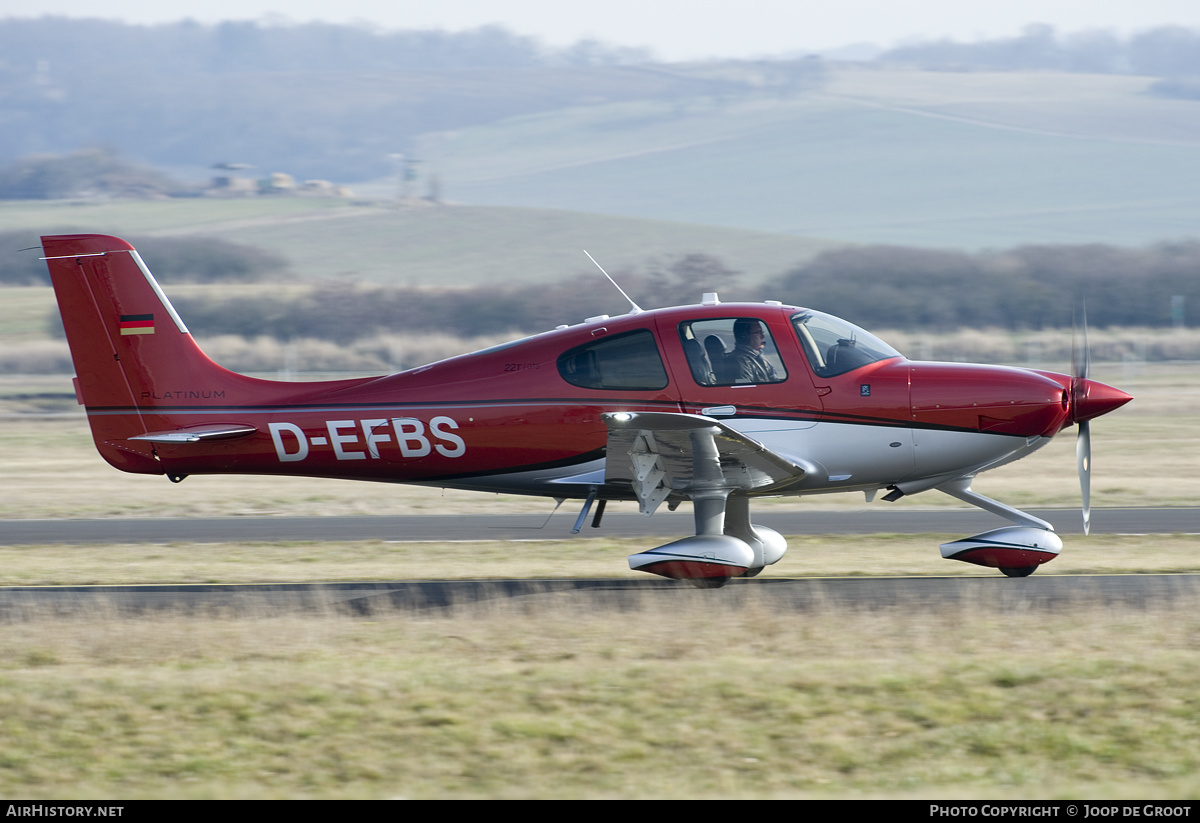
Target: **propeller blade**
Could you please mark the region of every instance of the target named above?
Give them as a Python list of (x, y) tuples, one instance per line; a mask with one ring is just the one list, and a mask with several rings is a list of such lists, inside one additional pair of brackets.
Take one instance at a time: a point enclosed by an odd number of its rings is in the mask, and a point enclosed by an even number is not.
[[(1090, 377), (1090, 348), (1088, 342), (1086, 304), (1081, 304), (1078, 309), (1078, 315), (1073, 319), (1072, 362), (1072, 376), (1077, 379)], [(1081, 331), (1082, 341), (1079, 339)]]
[(1089, 391), (1088, 382), (1090, 371), (1090, 350), (1087, 333), (1086, 304), (1081, 301), (1078, 310), (1078, 321), (1073, 321), (1072, 352), (1071, 416), (1079, 425), (1076, 448), (1077, 466), (1080, 483), (1084, 534), (1088, 536), (1090, 528), (1090, 487), (1091, 453), (1090, 425), (1088, 420), (1079, 420)]
[(1078, 424), (1079, 428), (1076, 447), (1078, 472), (1080, 481), (1082, 503), (1083, 529), (1085, 535), (1089, 535), (1090, 525), (1090, 487), (1091, 453), (1090, 424), (1087, 420)]

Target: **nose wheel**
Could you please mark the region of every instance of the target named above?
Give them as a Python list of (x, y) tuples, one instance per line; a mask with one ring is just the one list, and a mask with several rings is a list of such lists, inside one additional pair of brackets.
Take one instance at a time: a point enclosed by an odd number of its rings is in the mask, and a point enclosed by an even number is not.
[(1032, 574), (1037, 568), (1036, 564), (1035, 566), (1015, 567), (1000, 567), (1000, 570), (1005, 576), (1017, 578), (1026, 577)]
[(688, 582), (694, 587), (698, 589), (717, 589), (725, 586), (731, 578), (727, 576), (719, 576), (715, 577), (693, 578), (688, 578)]

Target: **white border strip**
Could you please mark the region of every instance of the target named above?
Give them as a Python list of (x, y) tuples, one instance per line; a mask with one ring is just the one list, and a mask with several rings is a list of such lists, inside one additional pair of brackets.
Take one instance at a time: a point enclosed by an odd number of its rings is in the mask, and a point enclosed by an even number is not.
[(129, 253), (151, 287), (173, 320), (179, 331), (184, 334), (191, 334), (186, 326), (155, 279), (137, 251), (130, 249)]

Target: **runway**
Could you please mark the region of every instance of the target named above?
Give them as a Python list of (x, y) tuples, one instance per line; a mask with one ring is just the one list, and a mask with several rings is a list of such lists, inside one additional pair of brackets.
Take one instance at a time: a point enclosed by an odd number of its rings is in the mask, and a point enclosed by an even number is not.
[[(685, 583), (659, 579), (591, 579), (403, 581), (299, 584), (0, 587), (0, 621), (17, 621), (49, 616), (138, 615), (166, 611), (202, 617), (211, 615), (340, 614), (369, 616), (387, 612), (442, 613), (479, 603), (561, 604), (589, 609), (637, 610), (651, 602), (694, 602), (722, 608), (739, 608), (751, 603), (797, 612), (832, 606), (907, 610), (960, 604), (972, 608), (985, 604), (1004, 610), (1056, 610), (1085, 600), (1138, 608), (1179, 603), (1193, 605), (1200, 599), (1200, 574), (1071, 576), (1046, 574), (1013, 580), (981, 570), (980, 577), (738, 578), (721, 590), (696, 590)], [(444, 541), (569, 539), (577, 512), (559, 513), (548, 519), (534, 514), (450, 516), (165, 518), (3, 521), (0, 525), (0, 545), (94, 544), (300, 540), (323, 541)], [(756, 513), (755, 520), (786, 535), (851, 533), (968, 534), (1004, 524), (999, 518), (974, 509), (914, 510), (860, 510)], [(1200, 508), (1127, 508), (1093, 510), (1092, 533), (1163, 534), (1200, 532)], [(624, 512), (605, 516), (600, 530), (585, 526), (576, 538), (677, 536), (692, 533), (692, 513), (681, 511), (648, 518)], [(1082, 531), (1077, 509), (1031, 510), (1066, 535)]]
[[(440, 541), (538, 539), (569, 539), (578, 511), (563, 508), (547, 520), (546, 515), (526, 514), (313, 517), (129, 518), (62, 520), (11, 520), (0, 522), (0, 545), (272, 541), (277, 540), (345, 541), (377, 540)], [(878, 533), (966, 535), (1005, 525), (1007, 521), (977, 509), (890, 509), (883, 507), (868, 509), (771, 512), (767, 510), (754, 511), (754, 521), (788, 535), (821, 534), (874, 534)], [(1200, 533), (1200, 508), (1094, 508), (1091, 528), (1092, 534), (1159, 534)], [(671, 513), (662, 511), (650, 519), (635, 513), (609, 513), (597, 530), (585, 524), (577, 538), (679, 536), (694, 533), (691, 509)], [(1082, 529), (1079, 509), (1029, 509), (1030, 513), (1049, 521), (1061, 535), (1081, 534)]]

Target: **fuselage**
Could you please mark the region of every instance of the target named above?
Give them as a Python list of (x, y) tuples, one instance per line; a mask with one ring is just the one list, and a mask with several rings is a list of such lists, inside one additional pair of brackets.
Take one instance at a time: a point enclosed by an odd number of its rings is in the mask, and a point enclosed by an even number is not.
[[(263, 383), (263, 401), (248, 400), (253, 391), (229, 392), (195, 381), (164, 385), (136, 409), (88, 408), (93, 420), (113, 433), (221, 425), (253, 427), (254, 435), (201, 443), (126, 445), (119, 455), (121, 469), (178, 475), (209, 473), (295, 474), (573, 497), (629, 498), (630, 490), (604, 484), (605, 411), (678, 411), (714, 417), (781, 455), (798, 457), (817, 467), (793, 493), (820, 493), (910, 484), (982, 470), (1026, 455), (1070, 423), (1070, 377), (1012, 368), (909, 361), (862, 330), (826, 315), (782, 304), (721, 304), (712, 303), (597, 319), (389, 376), (332, 383)], [(736, 339), (748, 321), (756, 322), (765, 342), (755, 350)], [(746, 382), (747, 362), (759, 369), (756, 381)]]

